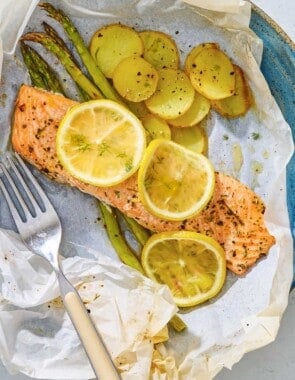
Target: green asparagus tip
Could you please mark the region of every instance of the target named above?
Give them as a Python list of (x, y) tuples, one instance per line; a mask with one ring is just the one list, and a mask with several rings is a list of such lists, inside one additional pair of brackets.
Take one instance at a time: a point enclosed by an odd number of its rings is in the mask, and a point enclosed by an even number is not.
[(81, 88), (88, 94), (91, 99), (98, 99), (103, 97), (102, 94), (96, 86), (89, 80), (75, 63), (73, 60), (71, 55), (57, 42), (50, 36), (45, 33), (41, 32), (33, 32), (23, 35), (21, 38), (22, 41), (30, 41), (34, 42), (39, 43), (52, 53), (56, 55), (63, 65), (67, 71), (76, 83)]
[(61, 9), (56, 9), (52, 4), (48, 3), (41, 3), (40, 2), (39, 7), (43, 9), (47, 12), (49, 16), (55, 19), (60, 22), (63, 18), (68, 18)]

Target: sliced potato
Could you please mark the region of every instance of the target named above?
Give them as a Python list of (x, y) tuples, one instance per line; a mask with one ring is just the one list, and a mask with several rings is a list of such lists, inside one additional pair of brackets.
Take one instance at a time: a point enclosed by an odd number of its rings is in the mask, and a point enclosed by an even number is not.
[(170, 127), (171, 133), (171, 139), (175, 142), (196, 153), (200, 153), (205, 154), (207, 153), (208, 139), (206, 134), (203, 128), (199, 126), (195, 126), (191, 127), (185, 128)]
[(202, 95), (209, 99), (222, 99), (233, 95), (235, 88), (235, 75), (233, 65), (227, 55), (216, 47), (208, 47), (201, 50), (193, 60), (193, 66), (194, 66), (190, 72), (190, 79), (195, 89)]
[(147, 143), (148, 143), (153, 139), (157, 139), (159, 138), (171, 140), (171, 132), (168, 123), (164, 120), (157, 116), (152, 114), (148, 114), (142, 118), (141, 119), (142, 123), (144, 127), (147, 132)]
[(110, 24), (96, 31), (90, 42), (89, 48), (91, 54), (104, 74), (108, 78), (112, 78), (115, 67), (125, 58), (131, 56), (140, 56), (143, 52), (143, 44), (141, 39), (135, 30), (128, 26), (120, 24)]
[(159, 73), (159, 78), (156, 92), (149, 98), (145, 102), (148, 109), (153, 113), (165, 119), (173, 119), (185, 113), (190, 107), (194, 99), (194, 89), (187, 75), (181, 70), (165, 68), (158, 71)]
[(185, 62), (185, 72), (189, 75), (191, 71), (194, 67), (194, 60), (195, 58), (202, 49), (207, 48), (213, 47), (218, 49), (219, 47), (220, 46), (216, 43), (210, 42), (206, 43), (203, 43), (194, 47), (188, 54), (186, 57)]
[(236, 80), (235, 85), (235, 90), (233, 95), (227, 98), (219, 100), (212, 100), (211, 103), (213, 108), (223, 116), (229, 118), (234, 118), (245, 115), (251, 106), (253, 98), (252, 97), (251, 91), (242, 70), (238, 65), (234, 65), (235, 76)]
[(174, 119), (170, 119), (169, 121), (169, 125), (176, 127), (190, 127), (195, 125), (205, 118), (205, 116), (209, 113), (210, 107), (210, 101), (195, 91), (194, 100), (192, 104), (188, 110), (182, 115)]
[(130, 101), (139, 102), (149, 98), (156, 90), (159, 77), (156, 69), (151, 64), (141, 57), (132, 56), (124, 59), (115, 68), (113, 75), (113, 83), (115, 88), (122, 97)]
[(144, 45), (144, 50), (143, 57), (149, 62), (157, 69), (168, 68), (172, 68), (177, 69), (179, 65), (179, 55), (178, 51), (177, 46), (173, 39), (165, 33), (158, 31), (147, 30), (139, 33)]

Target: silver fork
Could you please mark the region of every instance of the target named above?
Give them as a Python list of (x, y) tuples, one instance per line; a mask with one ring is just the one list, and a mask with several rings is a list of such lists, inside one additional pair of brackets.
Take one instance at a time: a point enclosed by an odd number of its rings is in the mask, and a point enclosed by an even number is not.
[(64, 305), (77, 332), (91, 364), (96, 377), (102, 380), (118, 380), (120, 377), (103, 342), (90, 317), (77, 291), (66, 278), (62, 272), (60, 267), (58, 250), (60, 245), (62, 230), (59, 218), (48, 198), (32, 174), (22, 160), (17, 154), (6, 154), (0, 163), (0, 187), (5, 197), (17, 228), (24, 242), (30, 250), (46, 259), (51, 265), (57, 276), (59, 283)]

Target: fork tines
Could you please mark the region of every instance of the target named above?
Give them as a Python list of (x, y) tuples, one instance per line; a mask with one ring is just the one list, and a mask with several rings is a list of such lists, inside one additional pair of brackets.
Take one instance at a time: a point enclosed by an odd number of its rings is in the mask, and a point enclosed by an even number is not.
[(15, 220), (21, 218), (22, 222), (25, 222), (32, 217), (34, 218), (51, 206), (45, 194), (33, 175), (23, 162), (19, 155), (10, 153), (6, 153), (1, 159), (0, 166), (0, 186), (7, 202), (10, 210)]

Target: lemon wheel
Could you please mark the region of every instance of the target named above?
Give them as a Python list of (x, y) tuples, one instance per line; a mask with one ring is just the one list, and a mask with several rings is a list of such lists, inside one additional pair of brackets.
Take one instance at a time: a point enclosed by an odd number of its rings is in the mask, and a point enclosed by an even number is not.
[(166, 232), (153, 235), (147, 242), (144, 247), (142, 253), (142, 265), (148, 277), (159, 283), (167, 285), (171, 290), (175, 303), (180, 307), (190, 307), (204, 302), (215, 296), (221, 289), (224, 283), (226, 274), (226, 263), (224, 251), (220, 245), (213, 239), (205, 235), (194, 232), (181, 231), (179, 232)]
[(138, 172), (138, 179), (139, 195), (146, 208), (155, 216), (168, 220), (183, 220), (193, 216), (200, 212), (207, 204), (211, 198), (214, 190), (215, 180), (215, 175), (213, 167), (210, 161), (203, 154), (195, 153), (169, 140), (161, 139), (156, 139), (151, 142), (146, 150)]
[(114, 101), (103, 99), (82, 103), (71, 108), (66, 114), (60, 124), (58, 130), (56, 144), (58, 157), (62, 164), (69, 173), (76, 178), (86, 183), (98, 186), (112, 186), (125, 180), (137, 170), (145, 149), (145, 131), (140, 121), (129, 110)]

